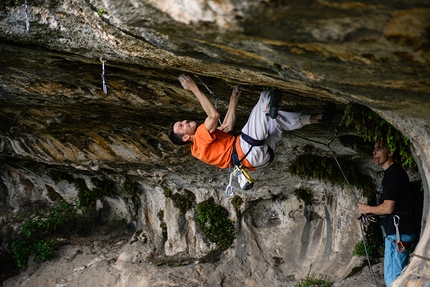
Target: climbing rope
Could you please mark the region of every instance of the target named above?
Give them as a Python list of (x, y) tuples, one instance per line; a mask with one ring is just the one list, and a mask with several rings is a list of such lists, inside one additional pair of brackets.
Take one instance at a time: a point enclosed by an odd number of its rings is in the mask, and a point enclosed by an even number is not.
[(430, 261), (430, 258), (425, 256), (420, 255), (413, 253), (409, 256), (414, 257), (415, 257), (428, 261)]
[[(340, 170), (342, 175), (355, 199), (357, 204), (359, 203), (359, 200), (357, 196), (353, 190), (352, 186), (348, 180), (336, 156), (336, 155), (330, 146), (331, 144), (335, 139), (340, 131), (341, 131), (343, 122), (345, 118), (345, 115), (343, 115), (341, 120), (337, 127), (335, 129), (334, 135), (328, 143), (325, 143), (318, 141), (313, 140), (296, 134), (291, 132), (291, 134), (295, 136), (306, 140), (312, 142), (323, 145), (327, 147), (331, 153), (336, 163)], [(378, 285), (375, 274), (374, 274), (368, 253), (366, 241), (362, 222), (360, 222), (360, 228), (362, 239), (363, 244), (367, 260), (370, 271), (375, 282), (375, 285), (378, 287)]]

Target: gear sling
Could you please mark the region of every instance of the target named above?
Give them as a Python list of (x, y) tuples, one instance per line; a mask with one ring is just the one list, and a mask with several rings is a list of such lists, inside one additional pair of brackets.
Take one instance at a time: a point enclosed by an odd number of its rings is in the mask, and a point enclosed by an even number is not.
[[(241, 188), (245, 190), (252, 188), (254, 183), (252, 179), (248, 173), (242, 165), (242, 162), (251, 151), (254, 146), (261, 146), (265, 144), (265, 140), (257, 140), (243, 133), (240, 135), (243, 140), (251, 146), (245, 155), (240, 159), (237, 152), (236, 147), (236, 141), (239, 136), (234, 140), (233, 146), (232, 161), (231, 165), (234, 167), (232, 175), (239, 177), (241, 173), (245, 176), (248, 184), (241, 185)], [(268, 145), (268, 150), (270, 157), (269, 163), (273, 162), (274, 156), (274, 152), (272, 148)]]

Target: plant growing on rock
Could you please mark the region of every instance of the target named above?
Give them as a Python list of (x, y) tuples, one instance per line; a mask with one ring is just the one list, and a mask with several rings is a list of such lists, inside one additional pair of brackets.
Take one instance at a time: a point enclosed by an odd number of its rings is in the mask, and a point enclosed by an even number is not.
[(71, 184), (73, 184), (79, 192), (78, 197), (80, 207), (86, 208), (91, 206), (98, 199), (104, 196), (109, 195), (111, 191), (111, 187), (113, 186), (114, 182), (108, 179), (102, 180), (95, 177), (91, 178), (91, 182), (95, 187), (91, 189), (88, 188), (84, 179), (82, 178), (76, 178), (69, 174), (68, 173), (56, 170), (52, 170), (48, 173), (54, 181), (58, 182), (64, 180)]
[(198, 218), (197, 221), (203, 233), (208, 239), (210, 241), (216, 244), (218, 250), (225, 250), (232, 245), (235, 236), (234, 221), (228, 218), (228, 212), (225, 208), (220, 205), (216, 204), (212, 197), (207, 200), (202, 202), (197, 205)]
[(310, 274), (312, 266), (312, 264), (311, 264), (307, 275), (306, 277), (300, 280), (296, 287), (318, 287), (316, 286), (323, 287), (328, 287), (332, 285), (332, 283), (323, 276), (321, 275), (320, 274), (318, 278), (311, 277)]
[(138, 189), (138, 185), (136, 181), (131, 179), (126, 179), (122, 184), (122, 188), (124, 192), (124, 195), (130, 199), (136, 205), (137, 205), (139, 200)]
[[(308, 154), (303, 154), (296, 159), (289, 168), (289, 172), (294, 175), (297, 175), (303, 178), (316, 178), (322, 180), (326, 180), (330, 182), (344, 186), (346, 183), (345, 179), (335, 160), (332, 158)], [(375, 191), (375, 184), (372, 178), (368, 175), (360, 173), (359, 168), (357, 163), (350, 161), (339, 160), (345, 175), (351, 185), (356, 187), (361, 190), (362, 195), (367, 198), (373, 198)]]
[(29, 256), (33, 254), (36, 257), (46, 262), (55, 256), (55, 247), (59, 244), (55, 237), (56, 233), (62, 229), (72, 226), (77, 217), (80, 216), (76, 207), (64, 201), (62, 201), (59, 205), (53, 206), (49, 211), (44, 213), (37, 209), (31, 214), (27, 218), (21, 225), (22, 229), (18, 240), (14, 241), (11, 246), (13, 255), (19, 268), (26, 269)]
[[(372, 257), (373, 256), (377, 256), (379, 252), (378, 244), (377, 243), (372, 237), (368, 236), (366, 242), (366, 247), (368, 255)], [(352, 255), (361, 256), (366, 256), (366, 252), (364, 243), (363, 241), (359, 241), (356, 245), (352, 253)]]
[(184, 213), (191, 208), (196, 198), (194, 194), (194, 193), (189, 190), (185, 189), (183, 195), (182, 195), (178, 193), (173, 193), (171, 189), (170, 189), (166, 187), (164, 189), (164, 194), (166, 198), (170, 198), (173, 202), (174, 206), (179, 209), (183, 213)]
[(387, 143), (392, 153), (395, 160), (402, 164), (403, 167), (408, 168), (416, 167), (410, 149), (410, 142), (401, 132), (396, 129), (389, 123), (368, 107), (353, 103), (348, 105), (345, 109), (346, 122), (346, 126), (354, 126), (355, 129), (362, 134), (364, 141), (373, 143), (381, 140)]
[(106, 9), (104, 8), (100, 8), (97, 13), (99, 17), (101, 17), (106, 14)]
[(236, 195), (231, 199), (231, 202), (233, 205), (235, 209), (236, 213), (240, 213), (240, 209), (243, 203), (243, 199), (240, 196)]

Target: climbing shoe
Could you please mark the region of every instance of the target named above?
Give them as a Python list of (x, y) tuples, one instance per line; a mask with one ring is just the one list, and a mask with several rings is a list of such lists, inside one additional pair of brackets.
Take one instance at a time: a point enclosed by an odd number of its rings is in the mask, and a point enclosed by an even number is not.
[(270, 91), (269, 113), (269, 116), (273, 119), (275, 119), (278, 115), (278, 110), (279, 104), (282, 98), (282, 92), (279, 90), (278, 90), (275, 89)]
[(327, 103), (321, 112), (322, 119), (319, 121), (324, 124), (328, 124), (332, 122), (335, 111), (335, 104), (333, 103)]

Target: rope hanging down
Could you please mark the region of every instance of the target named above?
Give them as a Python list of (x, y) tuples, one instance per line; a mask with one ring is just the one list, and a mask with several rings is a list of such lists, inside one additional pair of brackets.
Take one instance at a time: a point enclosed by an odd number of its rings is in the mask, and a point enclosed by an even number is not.
[(414, 257), (415, 257), (428, 261), (430, 261), (430, 258), (425, 256), (420, 255), (413, 253), (409, 256)]
[[(351, 185), (346, 176), (334, 152), (330, 146), (341, 130), (343, 122), (345, 118), (345, 115), (343, 115), (341, 120), (338, 126), (335, 128), (335, 132), (331, 140), (327, 143), (325, 143), (318, 141), (313, 140), (296, 134), (291, 132), (291, 134), (295, 136), (306, 140), (312, 142), (326, 146), (328, 148), (332, 155), (341, 172), (342, 175), (355, 199), (357, 204), (359, 203), (359, 200), (357, 196), (354, 192)], [(368, 253), (366, 241), (362, 222), (360, 222), (360, 228), (362, 239), (363, 244), (367, 260), (370, 271), (375, 282), (375, 285), (378, 287), (378, 283), (377, 282), (376, 277), (373, 271)]]

